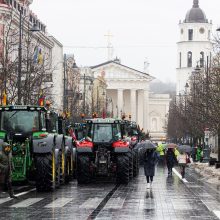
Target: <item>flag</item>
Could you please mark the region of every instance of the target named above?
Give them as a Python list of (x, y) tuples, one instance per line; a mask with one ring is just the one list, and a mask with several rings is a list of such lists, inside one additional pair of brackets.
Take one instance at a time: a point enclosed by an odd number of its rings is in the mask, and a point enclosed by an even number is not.
[(43, 50), (39, 49), (38, 58), (38, 64), (43, 64), (43, 58), (42, 51)]
[(45, 104), (45, 96), (44, 96), (42, 91), (41, 91), (38, 101), (38, 105), (40, 106), (44, 106)]
[(5, 90), (2, 97), (2, 105), (5, 106), (7, 105), (7, 96)]

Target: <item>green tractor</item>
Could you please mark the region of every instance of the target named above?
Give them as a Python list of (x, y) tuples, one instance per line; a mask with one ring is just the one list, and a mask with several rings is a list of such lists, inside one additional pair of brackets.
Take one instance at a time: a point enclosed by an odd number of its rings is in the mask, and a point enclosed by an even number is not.
[(0, 106), (0, 142), (8, 142), (12, 147), (12, 163), (13, 167), (12, 178), (12, 182), (20, 182), (32, 180), (36, 181), (36, 187), (38, 191), (48, 191), (53, 190), (58, 187), (63, 183), (68, 182), (73, 175), (75, 167), (75, 149), (73, 146), (73, 142), (72, 137), (65, 136), (65, 120), (53, 111), (48, 110), (44, 107), (38, 106)]

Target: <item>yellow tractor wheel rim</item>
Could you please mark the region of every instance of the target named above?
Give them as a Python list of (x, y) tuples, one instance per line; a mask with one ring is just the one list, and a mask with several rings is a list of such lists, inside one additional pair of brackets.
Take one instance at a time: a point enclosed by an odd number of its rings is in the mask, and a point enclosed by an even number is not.
[(56, 174), (56, 169), (55, 166), (56, 168), (55, 161), (55, 154), (53, 151), (52, 158), (52, 181), (55, 182)]
[(63, 151), (62, 156), (62, 173), (64, 176), (65, 170), (65, 156)]

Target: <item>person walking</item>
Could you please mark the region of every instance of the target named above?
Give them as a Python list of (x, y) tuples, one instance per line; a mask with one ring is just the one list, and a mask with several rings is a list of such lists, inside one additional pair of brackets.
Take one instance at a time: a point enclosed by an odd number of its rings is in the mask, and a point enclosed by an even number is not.
[(3, 186), (1, 187), (6, 187), (8, 191), (10, 198), (17, 198), (14, 194), (12, 186), (12, 177), (11, 179), (12, 171), (11, 154), (11, 146), (8, 144), (3, 142), (2, 147), (0, 147), (0, 174), (2, 178), (0, 179), (4, 179), (4, 181), (1, 185)]
[(166, 157), (165, 155), (168, 171), (168, 176), (172, 176), (172, 169), (177, 162), (177, 159), (174, 152), (175, 149), (171, 148), (168, 148), (167, 152), (166, 153)]
[(201, 162), (202, 160), (203, 154), (202, 147), (200, 146), (198, 146), (196, 153), (196, 161)]
[(159, 156), (159, 160), (158, 165), (160, 166), (164, 166), (165, 164), (165, 148), (163, 144), (162, 143), (158, 143), (156, 150), (158, 153), (160, 157)]
[(185, 177), (185, 169), (188, 162), (190, 160), (188, 154), (184, 152), (180, 152), (179, 156), (177, 158), (180, 168), (182, 177), (183, 180)]
[(157, 163), (159, 158), (158, 159), (158, 155), (156, 151), (154, 150), (156, 149), (147, 149), (145, 154), (144, 161), (144, 169), (147, 182), (147, 187), (148, 189), (152, 187), (153, 179), (153, 178), (155, 174), (155, 167)]

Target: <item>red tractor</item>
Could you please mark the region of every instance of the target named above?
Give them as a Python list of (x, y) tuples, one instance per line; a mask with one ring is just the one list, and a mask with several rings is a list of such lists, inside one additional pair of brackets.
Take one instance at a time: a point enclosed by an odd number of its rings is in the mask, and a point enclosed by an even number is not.
[(133, 156), (131, 143), (123, 139), (123, 136), (121, 128), (121, 121), (109, 118), (104, 119), (100, 118), (92, 119), (86, 121), (86, 135), (84, 139), (77, 143), (77, 180), (79, 184), (92, 182), (90, 181), (97, 176), (116, 177), (117, 183), (128, 183), (133, 177)]

